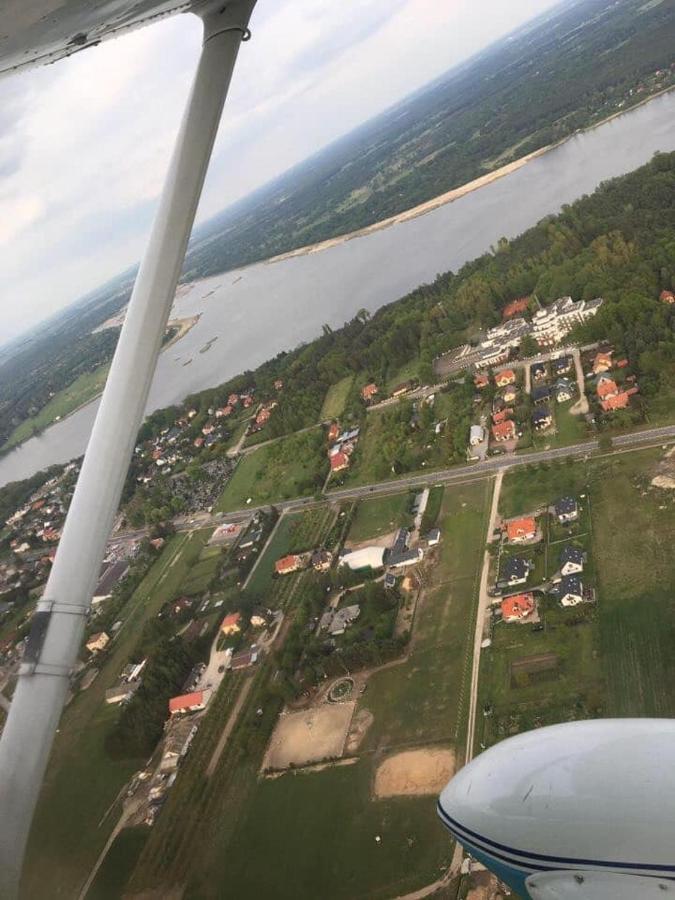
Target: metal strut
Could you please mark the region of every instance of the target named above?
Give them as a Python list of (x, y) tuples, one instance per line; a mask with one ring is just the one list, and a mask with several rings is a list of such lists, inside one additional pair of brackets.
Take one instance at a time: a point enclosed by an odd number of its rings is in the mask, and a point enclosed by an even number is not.
[(204, 37), (197, 70), (160, 199), (160, 203), (138, 275), (43, 600), (36, 611), (28, 655), (20, 674), (0, 744), (0, 898), (10, 900), (18, 895), (22, 863), (31, 822), (55, 734), (69, 686), (69, 677), (81, 645), (85, 620), (144, 411), (222, 111), (240, 43), (249, 36), (248, 22), (256, 0), (232, 0), (223, 6), (222, 0), (198, 11), (204, 25)]

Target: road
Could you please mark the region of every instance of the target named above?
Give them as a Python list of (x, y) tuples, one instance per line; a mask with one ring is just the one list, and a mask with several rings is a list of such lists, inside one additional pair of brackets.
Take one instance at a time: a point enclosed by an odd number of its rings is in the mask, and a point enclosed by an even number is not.
[[(393, 480), (325, 492), (320, 501), (310, 497), (281, 501), (273, 505), (280, 511), (295, 511), (311, 508), (331, 500), (354, 500), (371, 496), (380, 496), (438, 484), (463, 483), (493, 475), (498, 469), (551, 461), (568, 457), (582, 457), (599, 449), (598, 440), (590, 440), (565, 447), (533, 452), (520, 455), (510, 454), (499, 455), (471, 464), (417, 474)], [(214, 527), (226, 521), (235, 523), (247, 521), (255, 512), (269, 510), (269, 504), (223, 513), (195, 513), (188, 519), (175, 519), (174, 524), (177, 531), (189, 531), (198, 528)], [(638, 431), (613, 438), (613, 449), (607, 453), (658, 445), (675, 439), (675, 424)], [(142, 529), (116, 535), (115, 540), (127, 540), (129, 536), (142, 537), (146, 532)]]
[[(481, 648), (484, 632), (485, 620), (490, 603), (490, 598), (488, 594), (488, 582), (491, 557), (487, 546), (484, 555), (480, 583), (475, 629), (468, 718), (466, 746), (465, 751), (465, 763), (472, 761), (475, 738), (476, 710), (478, 693), (478, 682)], [(487, 544), (491, 543), (496, 522), (503, 478), (505, 469), (498, 470), (494, 485), (491, 509), (487, 531)]]

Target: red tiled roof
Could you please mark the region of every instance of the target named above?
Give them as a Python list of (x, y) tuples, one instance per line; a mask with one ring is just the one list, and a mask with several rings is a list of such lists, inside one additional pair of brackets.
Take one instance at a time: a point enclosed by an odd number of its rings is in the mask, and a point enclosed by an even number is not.
[(529, 297), (524, 297), (510, 301), (504, 308), (502, 314), (504, 319), (510, 318), (518, 313), (526, 311), (529, 305)]
[(602, 379), (597, 386), (597, 394), (600, 399), (606, 398), (618, 394), (619, 390), (616, 382), (612, 379)]
[(371, 383), (364, 386), (361, 390), (361, 395), (364, 400), (370, 399), (380, 391), (375, 383)]
[(485, 387), (489, 385), (489, 379), (488, 375), (484, 374), (476, 374), (474, 377), (474, 383), (477, 388), (481, 388)]
[(226, 615), (221, 624), (221, 629), (230, 627), (235, 625), (239, 625), (241, 618), (241, 614), (237, 612)]
[(526, 538), (534, 536), (536, 532), (536, 520), (532, 517), (525, 517), (507, 523), (507, 535), (510, 541), (516, 538)]
[(297, 555), (288, 555), (281, 558), (275, 562), (275, 568), (276, 572), (281, 574), (288, 571), (291, 571), (298, 567), (298, 559)]
[(626, 408), (629, 404), (631, 395), (637, 392), (637, 388), (630, 388), (630, 389), (609, 397), (601, 401), (601, 405), (604, 411), (609, 411)]
[(346, 453), (339, 451), (330, 456), (330, 466), (332, 471), (338, 471), (349, 466), (349, 459)]
[(534, 599), (531, 593), (510, 596), (501, 601), (501, 608), (503, 619), (524, 618), (530, 614), (534, 609)]
[(671, 291), (663, 290), (660, 295), (659, 299), (664, 303), (675, 304), (675, 294)]
[(202, 705), (204, 700), (204, 691), (198, 691), (174, 697), (169, 700), (169, 708), (170, 714), (184, 709), (188, 709)]
[(515, 423), (511, 420), (507, 420), (507, 421), (496, 424), (492, 426), (492, 434), (495, 439), (503, 438), (506, 439), (515, 435)]
[(496, 384), (502, 386), (516, 381), (516, 376), (513, 370), (507, 369), (499, 372), (495, 375), (495, 380)]

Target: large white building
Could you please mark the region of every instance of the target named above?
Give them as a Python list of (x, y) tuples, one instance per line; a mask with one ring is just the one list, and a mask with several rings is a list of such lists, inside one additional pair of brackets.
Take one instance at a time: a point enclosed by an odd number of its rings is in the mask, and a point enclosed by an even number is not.
[(374, 546), (370, 546), (346, 553), (340, 560), (340, 565), (346, 565), (353, 571), (366, 568), (378, 569), (384, 567), (384, 558), (385, 548)]
[(568, 296), (557, 300), (550, 305), (537, 311), (534, 315), (532, 321), (532, 335), (541, 347), (551, 346), (559, 342), (575, 326), (581, 324), (596, 314), (603, 301), (601, 297), (590, 301), (580, 300), (575, 302)]

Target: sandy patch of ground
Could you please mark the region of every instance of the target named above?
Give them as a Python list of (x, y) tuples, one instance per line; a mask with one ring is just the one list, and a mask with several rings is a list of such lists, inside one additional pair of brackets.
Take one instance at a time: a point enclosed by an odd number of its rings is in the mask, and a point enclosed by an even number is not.
[(357, 713), (352, 722), (345, 746), (345, 752), (354, 754), (361, 744), (367, 732), (374, 720), (374, 716), (369, 710), (364, 708)]
[(370, 546), (389, 548), (393, 543), (398, 531), (394, 530), (386, 534), (360, 542), (348, 541), (345, 546), (345, 551), (352, 551), (361, 549), (365, 547), (372, 547)]
[(453, 749), (429, 748), (402, 752), (389, 757), (380, 764), (375, 775), (374, 794), (379, 799), (393, 796), (435, 794), (443, 788), (455, 772), (455, 754)]
[(273, 733), (264, 758), (262, 768), (284, 769), (291, 765), (300, 766), (323, 761), (329, 758), (336, 758), (342, 755), (355, 707), (356, 700), (342, 703), (325, 704), (315, 708), (282, 714)]

